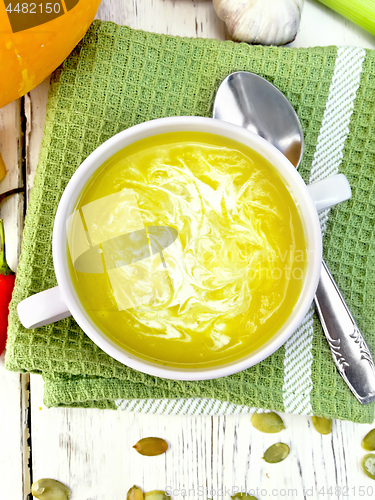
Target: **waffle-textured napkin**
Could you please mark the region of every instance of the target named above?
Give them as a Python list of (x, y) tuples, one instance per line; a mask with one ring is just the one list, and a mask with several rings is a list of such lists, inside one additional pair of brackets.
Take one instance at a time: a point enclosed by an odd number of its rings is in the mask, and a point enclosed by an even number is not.
[(116, 408), (138, 411), (176, 413), (222, 413), (247, 412), (253, 407), (372, 423), (375, 405), (361, 406), (338, 375), (320, 325), (312, 308), (301, 327), (283, 347), (257, 366), (228, 377), (209, 381), (183, 382), (160, 379), (137, 372), (112, 359), (92, 343), (71, 318), (35, 330), (26, 330), (20, 325), (16, 311), (17, 303), (30, 295), (56, 285), (51, 252), (52, 227), (58, 202), (68, 181), (81, 162), (100, 144), (118, 132), (140, 122), (164, 116), (183, 115), (211, 116), (214, 97), (220, 83), (230, 73), (237, 70), (248, 70), (267, 78), (288, 97), (300, 117), (305, 137), (305, 154), (299, 171), (307, 183), (340, 171), (347, 175), (353, 191), (352, 199), (324, 214), (321, 219), (324, 232), (325, 258), (371, 350), (375, 353), (375, 86), (375, 55), (373, 51), (355, 48), (320, 47), (301, 49), (253, 46), (206, 39), (188, 39), (138, 31), (107, 22), (94, 21), (83, 40), (53, 76), (51, 85), (42, 147), (24, 231), (22, 250), (10, 312), (6, 365), (9, 370), (42, 373), (45, 381), (45, 403), (49, 406)]

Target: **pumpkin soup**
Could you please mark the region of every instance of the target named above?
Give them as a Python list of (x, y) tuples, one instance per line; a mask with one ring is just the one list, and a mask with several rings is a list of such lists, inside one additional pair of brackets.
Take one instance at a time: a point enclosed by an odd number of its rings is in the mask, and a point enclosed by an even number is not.
[(285, 322), (296, 304), (303, 285), (307, 260), (305, 233), (298, 209), (276, 169), (256, 152), (236, 142), (215, 135), (198, 132), (174, 132), (145, 139), (126, 147), (107, 160), (96, 172), (82, 191), (69, 222), (68, 237), (71, 276), (80, 301), (93, 321), (113, 342), (141, 358), (169, 366), (192, 368), (218, 365), (236, 360), (259, 348), (273, 336)]

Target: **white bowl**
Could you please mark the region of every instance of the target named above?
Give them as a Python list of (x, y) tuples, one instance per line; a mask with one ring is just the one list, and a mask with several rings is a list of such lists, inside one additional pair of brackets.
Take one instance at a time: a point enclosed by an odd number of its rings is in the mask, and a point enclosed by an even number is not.
[[(152, 375), (164, 378), (182, 380), (198, 380), (222, 377), (235, 373), (255, 365), (276, 351), (292, 334), (300, 325), (312, 302), (319, 280), (322, 256), (322, 237), (315, 203), (319, 203), (318, 199), (313, 200), (309, 190), (294, 167), (277, 149), (260, 137), (240, 127), (214, 119), (197, 117), (171, 117), (154, 120), (137, 125), (121, 132), (98, 147), (80, 166), (70, 180), (61, 198), (56, 215), (53, 233), (53, 259), (58, 287), (30, 297), (19, 304), (18, 311), (22, 323), (29, 328), (41, 326), (63, 318), (72, 315), (82, 329), (101, 349), (120, 362), (136, 370)], [(80, 302), (71, 280), (68, 263), (68, 250), (66, 230), (66, 221), (73, 211), (78, 198), (84, 186), (93, 174), (104, 162), (121, 149), (144, 138), (165, 133), (180, 131), (196, 131), (210, 133), (232, 139), (253, 149), (276, 167), (292, 195), (300, 212), (305, 231), (308, 258), (305, 278), (300, 296), (288, 319), (274, 336), (257, 350), (233, 362), (212, 367), (188, 369), (170, 367), (148, 361), (128, 352), (110, 340), (89, 317)], [(319, 193), (313, 192), (314, 198), (319, 198)]]

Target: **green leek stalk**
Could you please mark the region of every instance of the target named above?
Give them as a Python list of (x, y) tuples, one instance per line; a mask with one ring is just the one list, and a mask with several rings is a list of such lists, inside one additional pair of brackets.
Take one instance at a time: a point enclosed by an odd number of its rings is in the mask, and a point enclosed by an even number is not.
[(323, 4), (332, 9), (369, 32), (375, 36), (375, 0), (318, 0)]

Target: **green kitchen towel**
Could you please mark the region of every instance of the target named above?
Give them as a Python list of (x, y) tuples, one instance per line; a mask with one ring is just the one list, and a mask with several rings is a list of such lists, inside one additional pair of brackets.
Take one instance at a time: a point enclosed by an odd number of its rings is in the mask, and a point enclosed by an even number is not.
[(15, 306), (24, 298), (56, 285), (51, 252), (52, 227), (57, 206), (64, 189), (75, 170), (92, 151), (111, 136), (137, 123), (164, 116), (183, 115), (211, 116), (214, 97), (220, 83), (230, 73), (237, 70), (252, 71), (268, 79), (288, 97), (300, 117), (305, 137), (305, 150), (300, 172), (306, 182), (312, 182), (340, 171), (347, 175), (353, 191), (352, 199), (321, 215), (325, 258), (371, 350), (375, 351), (375, 52), (352, 47), (320, 47), (301, 49), (255, 46), (205, 39), (189, 39), (137, 31), (108, 22), (94, 21), (84, 39), (52, 77), (42, 148), (24, 230), (22, 250), (10, 312), (6, 364), (9, 370), (42, 373), (45, 383), (45, 402), (47, 406), (114, 408), (147, 412), (210, 414), (244, 412), (258, 408), (366, 422), (373, 422), (375, 405), (360, 406), (337, 372), (319, 322), (312, 307), (298, 331), (274, 354), (259, 364), (238, 374), (214, 380), (191, 382), (163, 380), (134, 371), (111, 358), (94, 345), (71, 318), (35, 330), (25, 330), (19, 322)]

